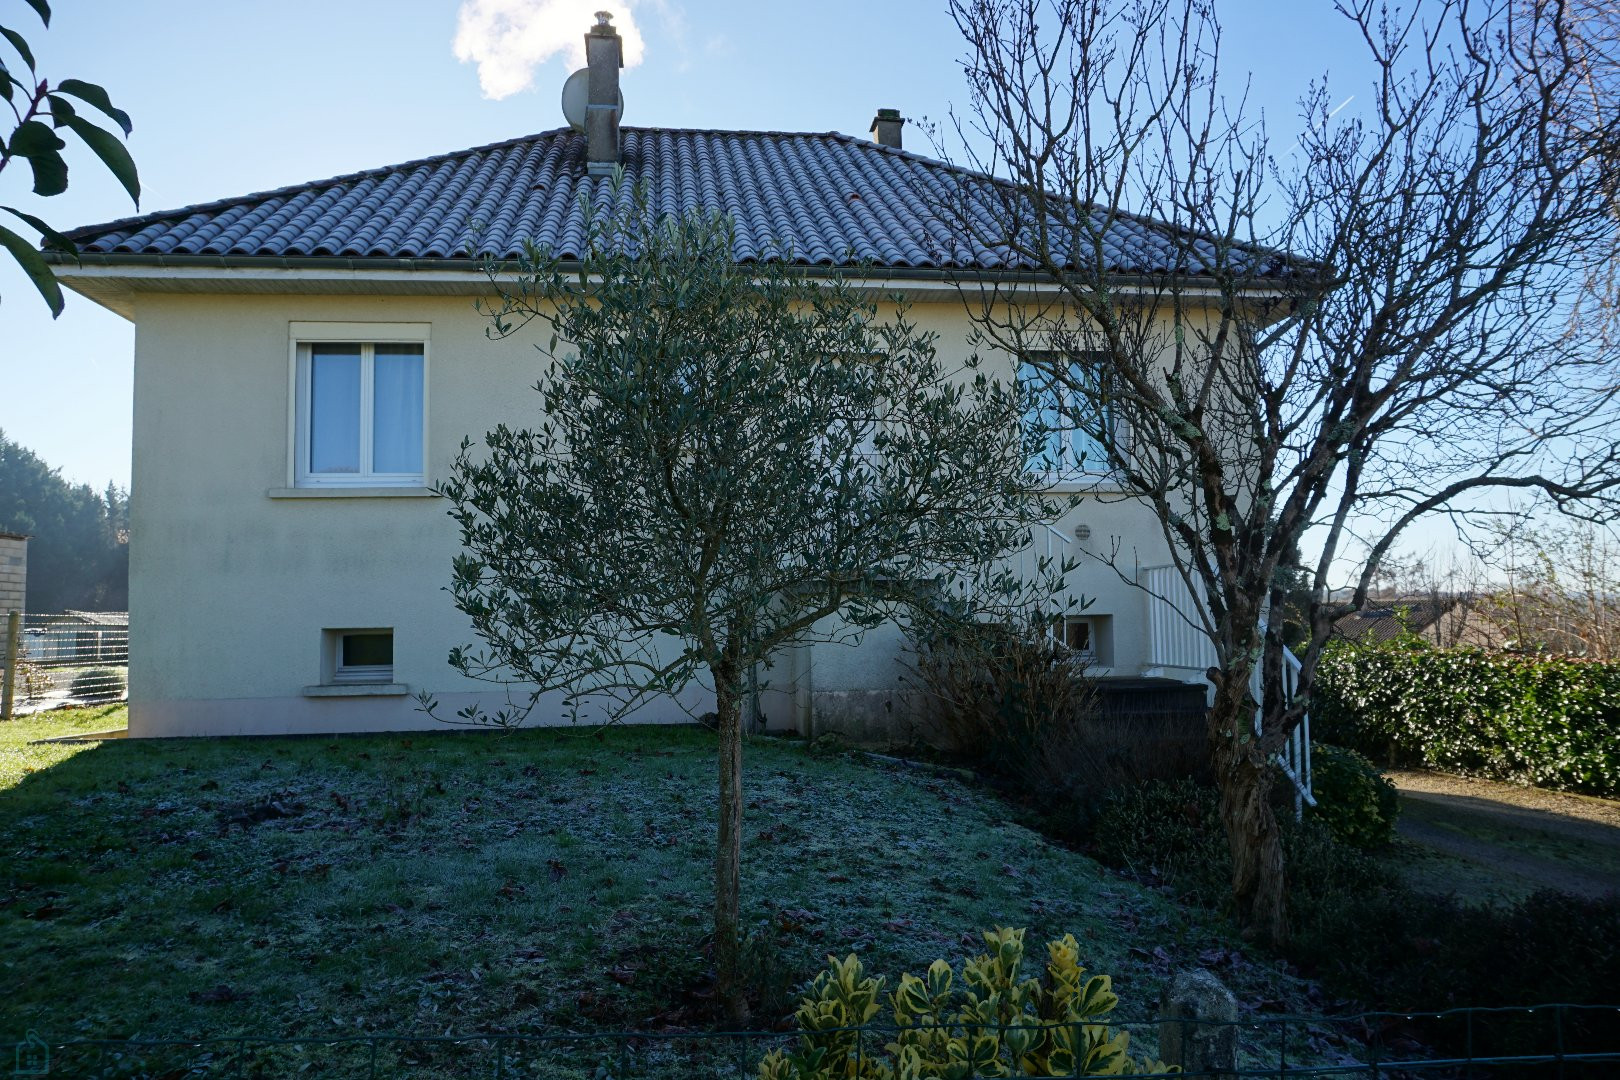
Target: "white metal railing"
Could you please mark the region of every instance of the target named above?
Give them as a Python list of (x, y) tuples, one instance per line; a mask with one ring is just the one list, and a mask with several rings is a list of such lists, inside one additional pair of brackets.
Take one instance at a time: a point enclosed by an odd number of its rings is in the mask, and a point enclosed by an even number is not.
[[(59, 706), (104, 703), (126, 698), (129, 638), (128, 614), (123, 612), (69, 612), (65, 614), (24, 614), (17, 622), (17, 641), (10, 642), (9, 619), (0, 612), (0, 677), (4, 682), (4, 700), (10, 703), (14, 714), (34, 712)], [(7, 664), (14, 647), (16, 664)]]
[(1065, 533), (1049, 523), (1044, 523), (1031, 542), (1020, 554), (1019, 578), (1025, 582), (1034, 581), (1039, 575), (1043, 565), (1054, 575), (1062, 570), (1062, 562), (1068, 558), (1067, 549), (1074, 541)]
[(1198, 585), (1199, 595), (1195, 598), (1180, 570), (1172, 565), (1143, 568), (1141, 582), (1148, 595), (1149, 654), (1146, 674), (1163, 674), (1166, 668), (1192, 669), (1201, 675), (1216, 663), (1215, 649), (1198, 621), (1197, 611), (1203, 607), (1202, 584)]
[[(1316, 806), (1312, 780), (1310, 733), (1310, 719), (1307, 711), (1293, 728), (1283, 746), (1274, 756), (1275, 763), (1293, 787), (1296, 819), (1302, 815), (1304, 805)], [(1284, 702), (1292, 702), (1297, 693), (1301, 662), (1285, 645), (1282, 650), (1282, 689)], [(1257, 702), (1255, 717), (1256, 736), (1262, 734), (1264, 705), (1263, 666), (1257, 664), (1251, 674), (1251, 693)]]
[[(1163, 674), (1167, 668), (1190, 669), (1202, 673), (1216, 663), (1215, 651), (1197, 616), (1204, 601), (1201, 582), (1196, 583), (1197, 597), (1178, 568), (1168, 565), (1142, 569), (1141, 583), (1148, 592), (1149, 656), (1146, 674)], [(1306, 805), (1316, 806), (1312, 783), (1309, 716), (1308, 712), (1291, 732), (1282, 749), (1275, 756), (1275, 763), (1294, 788), (1296, 817)], [(1297, 692), (1300, 661), (1286, 646), (1283, 651), (1283, 700), (1292, 702)], [(1251, 675), (1251, 692), (1256, 702), (1264, 703), (1262, 667), (1256, 666)], [(1255, 720), (1256, 735), (1260, 733), (1264, 705), (1257, 705)]]
[[(1003, 610), (1010, 606), (1022, 612), (1037, 608), (1057, 616), (1064, 605), (1049, 594), (1045, 579), (1066, 577), (1059, 572), (1074, 541), (1061, 530), (1050, 524), (1043, 523), (1035, 527), (1029, 543), (1022, 548), (1003, 557), (994, 564), (987, 580), (991, 582), (1000, 577), (1000, 582), (989, 587), (986, 598), (992, 609)], [(979, 582), (965, 587), (984, 588), (987, 582)]]

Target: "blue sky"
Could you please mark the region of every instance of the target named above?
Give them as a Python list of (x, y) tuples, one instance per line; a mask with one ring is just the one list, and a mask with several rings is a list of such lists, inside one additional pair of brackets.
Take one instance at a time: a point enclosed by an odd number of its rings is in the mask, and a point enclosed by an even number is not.
[[(454, 56), (461, 0), (282, 0), (274, 4), (236, 0), (58, 0), (51, 30), (42, 31), (22, 0), (0, 0), (0, 21), (25, 30), (44, 75), (99, 81), (135, 121), (131, 145), (144, 185), (141, 212), (158, 211), (472, 146), (561, 126), (558, 93), (574, 62), (559, 53), (532, 66), (532, 86), (495, 101), (482, 92), (479, 67)], [(623, 74), (627, 125), (848, 132), (864, 137), (876, 107), (897, 106), (907, 117), (942, 119), (966, 98), (958, 62), (964, 50), (941, 0), (817, 0), (813, 3), (637, 0), (628, 13), (644, 43), (643, 61)], [(0, 260), (0, 428), (77, 482), (128, 484), (133, 327), (76, 294), (55, 322), (18, 271)], [(1228, 0), (1220, 5), (1229, 77), (1253, 77), (1251, 99), (1267, 111), (1275, 146), (1286, 146), (1295, 130), (1294, 102), (1310, 80), (1329, 72), (1342, 100), (1366, 81), (1358, 44), (1328, 0)], [(87, 154), (72, 157), (70, 190), (51, 200), (33, 198), (21, 167), (0, 173), (0, 202), (40, 214), (59, 228), (95, 223), (135, 213), (127, 197)], [(504, 7), (566, 12), (563, 41), (581, 38), (596, 7), (624, 12), (624, 0), (480, 0)], [(506, 88), (522, 75), (523, 57), (508, 49), (488, 74)], [(548, 25), (540, 23), (527, 53), (544, 52)], [(928, 149), (919, 131), (908, 127), (908, 149)]]

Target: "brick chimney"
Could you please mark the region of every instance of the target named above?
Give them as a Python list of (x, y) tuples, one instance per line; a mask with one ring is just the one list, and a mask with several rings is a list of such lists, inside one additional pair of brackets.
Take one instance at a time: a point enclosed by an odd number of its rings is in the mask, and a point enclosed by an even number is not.
[(881, 145), (898, 149), (902, 148), (902, 128), (906, 120), (902, 118), (898, 109), (890, 108), (879, 108), (869, 130), (874, 134), (875, 141)]
[(619, 126), (621, 103), (618, 73), (623, 66), (622, 40), (611, 22), (611, 13), (599, 10), (596, 14), (597, 22), (585, 36), (588, 77), (586, 124), (588, 172), (592, 175), (610, 175), (620, 162), (620, 135)]

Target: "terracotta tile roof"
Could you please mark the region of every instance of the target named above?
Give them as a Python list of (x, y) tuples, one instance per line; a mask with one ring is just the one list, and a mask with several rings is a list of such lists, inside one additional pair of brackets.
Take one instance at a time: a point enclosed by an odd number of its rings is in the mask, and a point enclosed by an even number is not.
[(1340, 617), (1334, 624), (1334, 637), (1345, 640), (1359, 642), (1382, 642), (1392, 640), (1407, 632), (1421, 634), (1466, 600), (1462, 597), (1443, 597), (1415, 596), (1393, 599), (1370, 600), (1368, 608)]
[[(529, 238), (567, 259), (579, 255), (584, 231), (581, 196), (602, 213), (611, 188), (611, 179), (586, 175), (583, 136), (563, 129), (373, 170), (78, 229), (69, 234), (85, 253), (161, 257), (191, 256), (376, 259), (465, 259), (476, 228), (481, 253), (514, 257)], [(1032, 270), (995, 250), (964, 244), (930, 207), (967, 194), (989, 227), (988, 208), (1012, 192), (1010, 185), (932, 159), (837, 133), (738, 132), (624, 127), (623, 164), (628, 179), (647, 183), (656, 206), (671, 212), (701, 207), (724, 211), (736, 219), (738, 261), (770, 257), (786, 243), (797, 263), (835, 267), (869, 263), (882, 269)], [(1123, 274), (1200, 273), (1213, 250), (1209, 244), (1172, 243), (1167, 227), (1139, 218), (1119, 218), (1108, 229), (1109, 270)]]

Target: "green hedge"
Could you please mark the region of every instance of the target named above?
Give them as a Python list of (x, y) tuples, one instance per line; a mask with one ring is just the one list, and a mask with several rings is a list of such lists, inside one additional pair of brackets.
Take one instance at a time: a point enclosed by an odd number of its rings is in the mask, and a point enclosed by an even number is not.
[(1363, 755), (1349, 748), (1317, 742), (1312, 747), (1313, 788), (1317, 803), (1310, 813), (1322, 821), (1338, 841), (1363, 850), (1373, 850), (1387, 845), (1393, 838), (1399, 811), (1399, 801), (1395, 786)]
[(1310, 711), (1315, 737), (1359, 750), (1377, 760), (1413, 763), (1456, 772), (1610, 796), (1620, 795), (1620, 662), (1596, 662), (1564, 657), (1531, 657), (1488, 653), (1471, 649), (1436, 649), (1407, 641), (1376, 645), (1337, 645), (1323, 655)]

